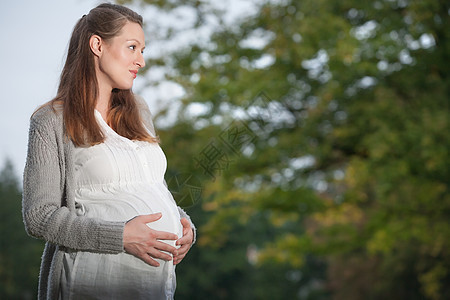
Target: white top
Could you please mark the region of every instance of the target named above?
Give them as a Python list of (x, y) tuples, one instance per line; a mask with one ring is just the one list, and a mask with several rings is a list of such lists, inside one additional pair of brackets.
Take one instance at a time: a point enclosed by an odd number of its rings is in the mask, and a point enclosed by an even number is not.
[[(167, 165), (166, 157), (157, 143), (130, 140), (119, 135), (107, 125), (99, 112), (95, 110), (95, 116), (105, 135), (105, 142), (89, 147), (76, 147), (74, 151), (77, 213), (91, 218), (99, 218), (112, 221), (126, 221), (139, 215), (161, 212), (162, 218), (147, 225), (153, 229), (175, 233), (181, 238), (182, 234), (182, 227), (176, 203), (164, 183), (164, 175)], [(127, 253), (115, 254), (100, 254), (80, 251), (66, 254), (65, 269), (62, 276), (61, 298), (66, 299), (172, 299), (176, 287), (175, 268), (172, 261), (157, 260), (161, 266), (154, 267)], [(176, 241), (166, 241), (174, 246)]]

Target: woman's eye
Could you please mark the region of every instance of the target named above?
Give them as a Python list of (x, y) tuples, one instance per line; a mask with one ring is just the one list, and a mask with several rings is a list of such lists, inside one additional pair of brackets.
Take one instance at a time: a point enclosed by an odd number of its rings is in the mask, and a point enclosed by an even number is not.
[(134, 45), (132, 45), (128, 47), (132, 50), (135, 50), (136, 48), (136, 46)]

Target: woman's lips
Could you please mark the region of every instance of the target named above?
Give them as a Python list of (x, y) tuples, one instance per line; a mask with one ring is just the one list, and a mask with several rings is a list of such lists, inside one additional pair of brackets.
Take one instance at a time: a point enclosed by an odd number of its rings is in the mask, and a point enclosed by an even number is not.
[(139, 71), (135, 70), (131, 70), (129, 71), (133, 74), (133, 78), (136, 78), (137, 76), (137, 72)]

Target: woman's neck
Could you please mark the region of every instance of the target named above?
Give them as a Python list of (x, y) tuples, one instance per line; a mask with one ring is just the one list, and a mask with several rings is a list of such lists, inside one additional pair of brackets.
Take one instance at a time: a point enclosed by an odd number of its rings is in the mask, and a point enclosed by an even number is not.
[(99, 90), (99, 94), (97, 98), (96, 108), (97, 112), (98, 110), (106, 122), (108, 114), (110, 107), (110, 101), (111, 97), (112, 89), (108, 88), (101, 88), (100, 86)]

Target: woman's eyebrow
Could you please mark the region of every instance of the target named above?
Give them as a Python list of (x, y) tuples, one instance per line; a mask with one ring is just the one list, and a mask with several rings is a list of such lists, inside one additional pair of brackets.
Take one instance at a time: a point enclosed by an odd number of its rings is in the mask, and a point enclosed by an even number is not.
[(138, 40), (133, 38), (132, 39), (128, 39), (125, 41), (134, 41), (140, 44), (142, 43)]

